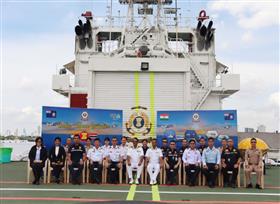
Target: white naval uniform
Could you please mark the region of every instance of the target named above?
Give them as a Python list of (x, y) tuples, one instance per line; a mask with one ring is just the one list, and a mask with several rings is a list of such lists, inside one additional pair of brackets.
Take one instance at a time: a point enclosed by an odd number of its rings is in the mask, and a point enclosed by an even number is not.
[(89, 149), (87, 155), (87, 156), (90, 161), (90, 163), (95, 162), (100, 162), (98, 163), (102, 164), (102, 162), (105, 156), (104, 151), (105, 150), (101, 147), (100, 147), (97, 149), (94, 145), (94, 147)]
[(151, 148), (148, 149), (146, 153), (146, 156), (149, 160), (149, 162), (147, 166), (148, 174), (149, 172), (150, 179), (152, 182), (156, 182), (158, 174), (160, 170), (160, 158), (164, 157), (163, 156), (161, 149), (156, 147), (155, 149)]
[(119, 162), (121, 158), (121, 151), (118, 145), (117, 144), (114, 148), (112, 145), (108, 151), (108, 155), (107, 155), (112, 162)]
[(126, 160), (127, 159), (127, 155), (128, 149), (129, 149), (128, 144), (125, 144), (123, 147), (122, 143), (119, 147), (121, 151), (121, 155), (123, 160)]
[(144, 154), (142, 147), (136, 147), (138, 148), (131, 147), (133, 148), (129, 148), (126, 155), (130, 157), (130, 161), (131, 165), (127, 165), (127, 170), (129, 179), (132, 179), (132, 171), (136, 169), (137, 171), (137, 179), (139, 179), (143, 170), (143, 161), (139, 167), (138, 165), (139, 163), (142, 156), (143, 158)]
[(111, 146), (109, 145), (107, 146), (103, 145), (102, 147), (104, 155), (104, 157), (107, 157), (109, 153), (109, 150)]
[(201, 156), (200, 152), (196, 149), (192, 150), (190, 147), (189, 149), (185, 149), (184, 153), (183, 154), (182, 159), (184, 164), (199, 165), (200, 165), (201, 161)]

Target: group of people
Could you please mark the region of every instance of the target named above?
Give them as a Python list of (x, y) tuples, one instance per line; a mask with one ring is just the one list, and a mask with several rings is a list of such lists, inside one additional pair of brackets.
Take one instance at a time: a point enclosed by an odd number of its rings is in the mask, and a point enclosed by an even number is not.
[[(176, 149), (176, 142), (173, 140), (168, 143), (167, 139), (162, 139), (162, 145), (159, 149), (156, 138), (151, 140), (151, 145), (148, 145), (148, 141), (144, 139), (140, 145), (137, 138), (132, 138), (132, 145), (128, 143), (126, 137), (122, 137), (120, 146), (116, 137), (113, 137), (111, 142), (109, 138), (105, 138), (103, 147), (99, 138), (94, 138), (93, 145), (90, 138), (87, 139), (85, 145), (81, 143), (79, 135), (74, 135), (73, 140), (67, 137), (66, 144), (62, 146), (60, 137), (55, 138), (53, 147), (49, 151), (45, 148), (41, 137), (36, 138), (36, 143), (30, 150), (29, 155), (30, 165), (34, 174), (34, 179), (33, 184), (39, 184), (40, 179), (45, 162), (48, 158), (52, 168), (56, 183), (60, 183), (60, 174), (67, 160), (72, 184), (81, 184), (81, 174), (84, 167), (85, 161), (89, 160), (90, 178), (90, 182), (100, 184), (102, 181), (102, 169), (107, 167), (109, 183), (116, 184), (119, 179), (119, 169), (122, 169), (122, 174), (124, 179), (127, 172), (129, 184), (139, 184), (143, 169), (146, 168), (150, 179), (150, 185), (154, 185), (158, 183), (157, 179), (161, 168), (165, 168), (167, 184), (176, 184), (179, 168), (182, 164), (182, 174), (186, 174), (189, 186), (195, 186), (200, 172), (206, 177), (207, 185), (212, 188), (215, 187), (218, 174), (221, 169), (223, 175), (224, 187), (236, 187), (236, 183), (241, 157), (239, 150), (234, 147), (234, 141), (231, 139), (223, 139), (219, 148), (214, 147), (215, 138), (209, 137), (206, 144), (206, 139), (200, 138), (198, 146), (194, 139), (187, 140), (183, 138), (180, 149)], [(245, 152), (245, 172), (247, 184), (247, 188), (252, 188), (251, 177), (251, 172), (255, 171), (257, 175), (257, 179), (256, 188), (261, 188), (262, 154), (260, 150), (256, 148), (257, 139), (251, 138), (251, 148)], [(136, 176), (133, 176), (133, 172), (136, 172)]]

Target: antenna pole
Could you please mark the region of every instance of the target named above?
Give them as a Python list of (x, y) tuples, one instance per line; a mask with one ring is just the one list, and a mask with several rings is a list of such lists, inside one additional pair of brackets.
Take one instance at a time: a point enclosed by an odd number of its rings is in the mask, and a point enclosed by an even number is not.
[(178, 59), (178, 9), (177, 0), (175, 0), (175, 7), (176, 11), (175, 16), (176, 21), (175, 19), (176, 33), (176, 54)]

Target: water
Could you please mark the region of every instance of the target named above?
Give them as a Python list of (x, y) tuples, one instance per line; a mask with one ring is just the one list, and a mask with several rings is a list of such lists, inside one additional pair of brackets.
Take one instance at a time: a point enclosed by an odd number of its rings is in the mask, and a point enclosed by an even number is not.
[(35, 143), (34, 142), (30, 142), (26, 140), (3, 140), (1, 141), (0, 142), (0, 147), (9, 147), (13, 148), (11, 158), (12, 161), (26, 161), (28, 157), (28, 154), (31, 148)]

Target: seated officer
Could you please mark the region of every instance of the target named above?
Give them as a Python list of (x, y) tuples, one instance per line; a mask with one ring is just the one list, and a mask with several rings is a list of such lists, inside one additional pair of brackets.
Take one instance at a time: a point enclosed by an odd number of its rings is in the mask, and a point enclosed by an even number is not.
[(239, 150), (234, 147), (234, 144), (232, 139), (228, 139), (228, 146), (222, 153), (221, 159), (222, 163), (222, 170), (224, 181), (224, 187), (228, 186), (229, 184), (229, 172), (231, 172), (232, 173), (231, 182), (230, 181), (231, 187), (235, 188), (236, 186), (236, 181), (238, 173), (238, 169), (240, 161), (240, 154)]
[(166, 138), (163, 138), (162, 141), (161, 152), (162, 150), (163, 158), (167, 157), (166, 156), (166, 155), (168, 148), (168, 142)]
[(110, 183), (114, 184), (118, 184), (117, 183), (119, 176), (119, 172), (118, 174), (120, 167), (121, 169), (122, 163), (122, 158), (121, 151), (118, 145), (117, 144), (117, 139), (118, 138), (114, 137), (112, 139), (112, 145), (109, 150), (108, 153), (107, 159), (109, 168), (110, 182)]
[(190, 148), (185, 150), (182, 158), (184, 163), (185, 170), (187, 174), (189, 182), (189, 186), (195, 186), (197, 176), (200, 170), (201, 158), (200, 152), (195, 148), (196, 143), (194, 139), (189, 140)]
[(105, 156), (104, 153), (103, 149), (104, 148), (100, 147), (100, 142), (99, 138), (97, 138), (94, 140), (94, 144), (93, 148), (89, 149), (87, 155), (88, 160), (89, 158), (90, 166), (91, 178), (91, 182), (99, 184), (101, 183), (102, 179), (103, 160)]
[(127, 152), (127, 169), (129, 180), (129, 184), (133, 184), (133, 170), (134, 168), (137, 172), (137, 176), (135, 180), (135, 184), (137, 185), (139, 184), (139, 180), (143, 170), (143, 165), (144, 155), (142, 147), (138, 147), (138, 140), (137, 138), (133, 138), (133, 147), (129, 148)]
[(35, 140), (35, 144), (30, 150), (28, 157), (30, 161), (30, 167), (31, 167), (33, 171), (34, 177), (35, 178), (32, 184), (40, 185), (39, 184), (40, 178), (42, 174), (44, 166), (45, 166), (45, 162), (47, 159), (47, 151), (45, 147), (43, 145), (43, 141), (41, 137), (37, 137)]
[(210, 188), (214, 188), (215, 186), (216, 179), (218, 175), (219, 169), (220, 159), (220, 154), (219, 150), (214, 147), (214, 138), (210, 137), (209, 139), (208, 137), (208, 146), (207, 148), (203, 150), (202, 158), (203, 168), (203, 173), (205, 176), (207, 180), (208, 185)]
[(164, 167), (163, 166), (163, 155), (161, 149), (157, 148), (157, 141), (156, 139), (152, 139), (152, 147), (147, 150), (146, 156), (148, 164), (147, 166), (147, 170), (149, 174), (150, 178), (150, 185), (154, 185), (157, 184), (157, 178), (159, 171), (160, 173), (160, 168)]
[(55, 178), (55, 181), (58, 185), (60, 182), (60, 175), (61, 171), (64, 166), (66, 157), (66, 153), (64, 148), (65, 147), (61, 146), (61, 138), (57, 137), (56, 137), (54, 141), (55, 144), (54, 145), (50, 150), (49, 155), (50, 164), (53, 169), (53, 174)]
[(253, 187), (251, 181), (251, 175), (252, 171), (256, 172), (257, 178), (256, 188), (261, 189), (261, 182), (262, 164), (262, 152), (258, 149), (256, 147), (257, 140), (256, 138), (252, 138), (250, 142), (251, 142), (251, 148), (246, 150), (245, 155), (245, 173), (247, 184), (247, 188), (251, 188)]
[(178, 171), (179, 166), (181, 162), (181, 159), (179, 154), (176, 149), (176, 145), (175, 141), (172, 141), (171, 140), (169, 149), (167, 151), (166, 156), (164, 161), (165, 161), (167, 173), (167, 184), (176, 184), (176, 182)]
[(79, 135), (74, 135), (74, 144), (71, 145), (69, 149), (68, 156), (68, 163), (72, 181), (72, 184), (81, 184), (81, 174), (84, 167), (84, 162), (86, 159), (86, 152), (84, 146), (80, 143), (80, 139)]

